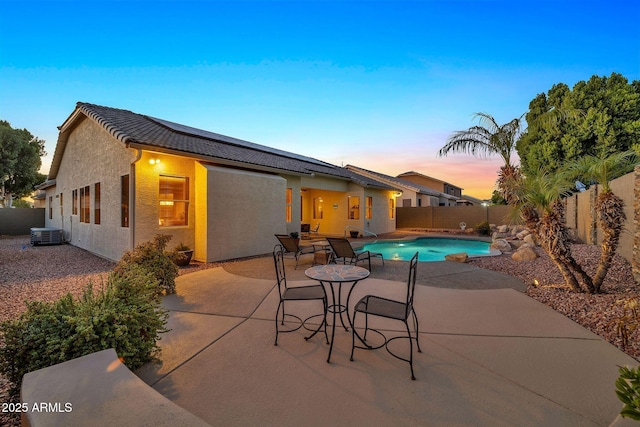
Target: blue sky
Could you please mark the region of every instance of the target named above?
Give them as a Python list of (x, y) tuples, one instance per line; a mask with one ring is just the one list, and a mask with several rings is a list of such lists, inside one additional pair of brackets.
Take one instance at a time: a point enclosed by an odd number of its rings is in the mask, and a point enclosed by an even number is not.
[(582, 1), (431, 0), (397, 1), (173, 1), (169, 0), (59, 1), (0, 0), (0, 118), (47, 141), (43, 171), (47, 172), (57, 137), (57, 129), (80, 101), (121, 108), (318, 158), (338, 165), (352, 164), (392, 175), (415, 170), (465, 188), (463, 193), (483, 198), (491, 196), (500, 163), (498, 159), (478, 159), (461, 154), (440, 158), (435, 155), (453, 132), (471, 127), (474, 112), (489, 112), (502, 124), (526, 112), (531, 99), (560, 82), (573, 86), (578, 81), (618, 72), (631, 80), (640, 80), (640, 3), (634, 0)]

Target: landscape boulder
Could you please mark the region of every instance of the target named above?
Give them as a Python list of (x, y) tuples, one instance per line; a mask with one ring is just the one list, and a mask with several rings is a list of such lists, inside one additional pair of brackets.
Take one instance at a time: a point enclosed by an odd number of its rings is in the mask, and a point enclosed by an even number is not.
[(497, 227), (497, 232), (500, 233), (507, 233), (508, 231), (508, 226), (506, 225), (499, 225), (501, 226)]
[(468, 254), (464, 252), (460, 253), (449, 254), (445, 256), (445, 260), (449, 261), (465, 263), (468, 261)]
[(503, 253), (512, 251), (512, 248), (510, 244), (507, 240), (503, 239), (496, 239), (490, 246), (491, 249), (495, 249), (500, 251)]
[(517, 251), (512, 254), (512, 259), (519, 262), (526, 261), (530, 261), (534, 260), (539, 256), (536, 252), (530, 245), (524, 245), (517, 250)]
[(524, 242), (529, 244), (534, 247), (537, 246), (537, 242), (534, 235), (532, 234), (527, 234), (523, 239)]
[(496, 240), (503, 239), (510, 237), (510, 235), (511, 234), (507, 233), (494, 232), (492, 235), (492, 241), (494, 241), (495, 243)]

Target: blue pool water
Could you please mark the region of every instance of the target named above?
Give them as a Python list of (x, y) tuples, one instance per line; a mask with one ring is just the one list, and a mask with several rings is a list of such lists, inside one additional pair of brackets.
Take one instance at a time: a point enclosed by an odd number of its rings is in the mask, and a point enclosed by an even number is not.
[(420, 238), (408, 241), (384, 241), (367, 244), (361, 249), (381, 253), (385, 259), (409, 261), (417, 250), (419, 253), (419, 261), (427, 262), (434, 261), (444, 261), (447, 254), (466, 252), (469, 256), (490, 254), (490, 243), (481, 241), (460, 239), (442, 238)]

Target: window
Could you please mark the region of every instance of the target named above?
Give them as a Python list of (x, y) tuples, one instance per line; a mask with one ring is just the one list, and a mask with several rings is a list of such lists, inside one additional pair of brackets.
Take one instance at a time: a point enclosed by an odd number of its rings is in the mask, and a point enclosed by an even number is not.
[(349, 196), (348, 199), (348, 215), (349, 215), (348, 219), (356, 220), (360, 218), (360, 197), (358, 196)]
[(129, 175), (121, 176), (121, 227), (129, 227)]
[(367, 219), (372, 219), (373, 215), (372, 214), (373, 211), (372, 210), (373, 198), (369, 196), (367, 197), (366, 198), (365, 217)]
[(189, 179), (185, 177), (166, 176), (162, 175), (159, 178), (159, 226), (184, 226), (188, 224), (189, 190)]
[(391, 219), (395, 218), (395, 197), (394, 199), (393, 197), (389, 199), (389, 218)]
[(323, 208), (322, 203), (323, 205), (323, 200), (320, 196), (320, 198), (313, 198), (313, 219), (323, 219)]
[(49, 198), (49, 219), (52, 219), (53, 213), (53, 198), (51, 195)]
[(79, 193), (80, 206), (79, 210), (80, 218), (80, 222), (84, 222), (84, 212), (83, 208), (84, 202), (84, 188), (80, 188)]
[(286, 192), (286, 222), (289, 223), (292, 221), (292, 189), (287, 187)]
[(80, 222), (90, 223), (90, 186), (86, 186), (80, 189)]
[(59, 197), (60, 209), (60, 215), (62, 218), (64, 214), (63, 209), (63, 193), (60, 193)]
[(95, 183), (94, 188), (94, 223), (96, 224), (100, 224), (101, 222), (100, 211), (100, 200), (101, 196), (100, 191), (100, 183)]
[(72, 191), (72, 215), (78, 215), (78, 190), (76, 189)]

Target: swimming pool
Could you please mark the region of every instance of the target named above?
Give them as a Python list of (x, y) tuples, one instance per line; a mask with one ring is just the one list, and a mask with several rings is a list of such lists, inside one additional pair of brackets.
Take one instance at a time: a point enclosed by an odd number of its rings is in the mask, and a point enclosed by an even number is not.
[(425, 262), (438, 261), (444, 261), (447, 254), (466, 252), (469, 256), (486, 255), (490, 255), (490, 243), (482, 241), (462, 239), (425, 237), (413, 240), (401, 241), (384, 241), (367, 244), (361, 250), (382, 253), (385, 259), (408, 261), (418, 250), (419, 254), (419, 261)]

